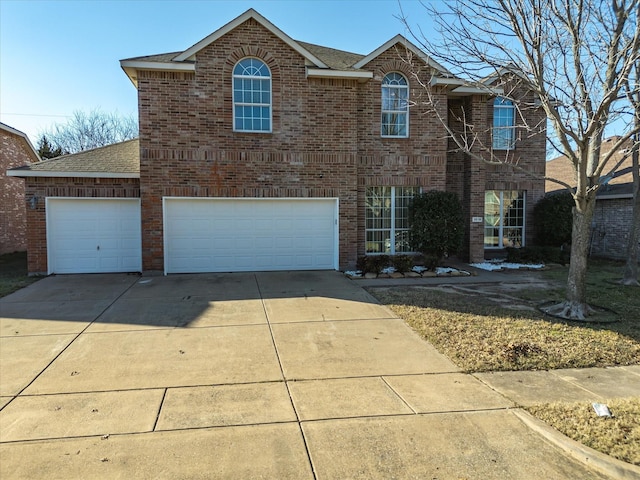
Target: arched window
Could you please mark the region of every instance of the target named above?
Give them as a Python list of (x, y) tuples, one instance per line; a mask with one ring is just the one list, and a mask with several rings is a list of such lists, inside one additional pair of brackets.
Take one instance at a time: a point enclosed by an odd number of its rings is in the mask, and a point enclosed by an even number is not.
[(501, 97), (497, 97), (494, 102), (493, 121), (493, 129), (492, 142), (494, 150), (512, 150), (515, 146), (515, 106), (512, 100)]
[(271, 106), (272, 102), (271, 89), (271, 73), (266, 64), (257, 58), (246, 58), (239, 61), (233, 69), (233, 131), (252, 132), (271, 132)]
[(382, 82), (382, 102), (381, 135), (384, 137), (408, 137), (408, 82), (404, 76), (396, 72), (386, 74)]

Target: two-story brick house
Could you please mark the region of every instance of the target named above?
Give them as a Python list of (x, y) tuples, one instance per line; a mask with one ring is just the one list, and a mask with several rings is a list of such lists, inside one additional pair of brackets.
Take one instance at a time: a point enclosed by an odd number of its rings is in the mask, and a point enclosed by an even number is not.
[[(543, 174), (545, 134), (516, 141), (513, 127), (518, 120), (510, 100), (489, 98), (486, 89), (467, 86), (399, 35), (365, 56), (295, 41), (252, 9), (243, 14), (185, 51), (122, 60), (120, 64), (138, 90), (140, 140), (85, 153), (84, 167), (70, 155), (11, 173), (26, 178), (28, 195), (44, 199), (31, 214), (29, 269), (33, 272), (128, 271), (195, 272), (353, 268), (359, 255), (409, 252), (406, 240), (408, 202), (415, 193), (432, 189), (456, 191), (463, 201), (468, 228), (462, 256), (474, 260), (484, 259), (484, 249), (528, 242), (530, 209), (544, 191), (543, 182), (480, 162), (453, 151), (438, 116), (456, 121), (453, 112), (462, 109), (476, 124), (501, 127), (493, 145)], [(422, 83), (428, 84), (439, 115), (421, 108)], [(111, 158), (111, 167), (95, 162)]]

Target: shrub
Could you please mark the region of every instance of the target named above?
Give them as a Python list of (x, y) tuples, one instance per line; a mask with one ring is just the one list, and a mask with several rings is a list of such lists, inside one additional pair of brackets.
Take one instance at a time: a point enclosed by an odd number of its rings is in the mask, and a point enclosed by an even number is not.
[(567, 191), (546, 194), (534, 207), (533, 213), (534, 217), (536, 238), (536, 244), (543, 246), (548, 246), (559, 247), (564, 244), (571, 242), (572, 220), (572, 212), (575, 204), (571, 193)]
[(506, 248), (507, 256), (506, 261), (516, 263), (558, 263), (564, 265), (569, 262), (569, 252), (560, 247), (542, 246), (528, 246), (530, 247), (514, 248)]
[(356, 264), (356, 268), (364, 273), (374, 273), (378, 274), (385, 268), (389, 266), (390, 259), (388, 255), (367, 255), (358, 257)]
[(409, 271), (413, 268), (414, 261), (413, 257), (407, 255), (403, 255), (395, 255), (391, 257), (391, 264), (397, 272), (404, 273)]
[(416, 251), (422, 253), (425, 257), (435, 257), (437, 263), (446, 255), (452, 255), (457, 253), (462, 243), (464, 228), (462, 206), (456, 194), (451, 192), (431, 191), (415, 196), (409, 205), (409, 221), (410, 225), (409, 236), (411, 247)]

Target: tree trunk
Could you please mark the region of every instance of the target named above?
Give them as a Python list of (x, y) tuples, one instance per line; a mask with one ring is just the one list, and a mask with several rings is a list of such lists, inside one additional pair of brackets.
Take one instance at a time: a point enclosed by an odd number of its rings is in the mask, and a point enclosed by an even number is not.
[(632, 153), (633, 194), (633, 200), (632, 223), (629, 233), (629, 240), (627, 250), (627, 259), (622, 280), (619, 282), (623, 285), (634, 286), (640, 285), (638, 281), (638, 243), (640, 239), (640, 174), (639, 149), (638, 142), (640, 142), (640, 135), (636, 135), (634, 149)]
[(548, 314), (571, 320), (587, 321), (589, 316), (595, 312), (586, 302), (587, 294), (586, 290), (588, 258), (590, 244), (591, 224), (595, 207), (595, 193), (582, 200), (582, 208), (574, 207), (573, 214), (572, 241), (570, 263), (566, 292), (566, 300), (558, 304), (552, 305), (543, 309)]

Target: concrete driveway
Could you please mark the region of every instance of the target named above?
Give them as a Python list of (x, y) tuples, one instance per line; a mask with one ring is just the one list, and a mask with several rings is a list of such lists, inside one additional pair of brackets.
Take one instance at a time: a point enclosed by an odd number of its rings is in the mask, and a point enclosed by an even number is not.
[(286, 272), (278, 273), (183, 275), (148, 277), (121, 275), (78, 275), (49, 277), (0, 300), (0, 478), (172, 478), (263, 478), (276, 479), (417, 478), (421, 479), (472, 478), (494, 479), (603, 478), (568, 457), (526, 427), (511, 409), (511, 402), (473, 377), (465, 374), (357, 285), (337, 272)]

